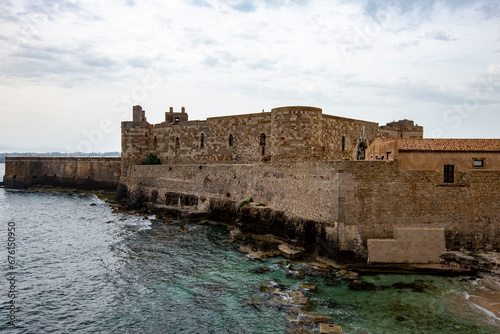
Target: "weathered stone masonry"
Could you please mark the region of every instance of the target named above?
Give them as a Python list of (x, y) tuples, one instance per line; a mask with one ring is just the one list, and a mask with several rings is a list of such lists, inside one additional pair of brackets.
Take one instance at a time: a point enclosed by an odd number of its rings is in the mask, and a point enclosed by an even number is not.
[[(223, 202), (226, 210), (259, 210), (252, 213), (254, 219), (240, 222), (242, 229), (260, 233), (272, 233), (283, 237), (303, 239), (307, 242), (313, 242), (316, 252), (333, 258), (344, 255), (366, 260), (367, 256), (366, 248), (368, 239), (392, 239), (395, 226), (443, 227), (446, 232), (446, 245), (449, 250), (464, 247), (471, 249), (500, 249), (500, 233), (498, 226), (500, 215), (500, 172), (467, 172), (460, 175), (462, 183), (454, 185), (443, 185), (441, 173), (422, 171), (400, 171), (397, 161), (334, 161), (327, 162), (282, 164), (220, 165), (132, 166), (127, 177), (121, 180), (127, 185), (129, 198), (141, 198), (160, 208), (179, 208), (193, 211), (210, 212)], [(252, 197), (256, 203), (266, 204), (266, 208), (238, 209), (238, 202)], [(189, 202), (185, 199), (187, 195), (191, 196)]]
[(6, 157), (6, 167), (4, 181), (5, 186), (16, 188), (24, 188), (37, 185), (50, 185), (58, 187), (67, 187), (71, 188), (114, 191), (119, 183), (121, 172), (121, 158), (107, 157)]
[[(154, 124), (148, 123), (141, 106), (133, 106), (133, 122), (122, 122), (122, 170), (125, 176), (129, 166), (139, 164), (151, 153), (159, 156), (163, 164), (171, 165), (197, 163), (245, 163), (343, 160), (355, 160), (361, 158), (359, 151), (366, 149), (379, 133), (378, 123), (351, 119), (323, 114), (320, 108), (299, 106), (276, 108), (270, 112), (209, 118), (205, 121), (188, 121), (188, 116), (184, 108), (179, 112), (173, 112), (172, 107), (165, 115), (165, 122)], [(390, 135), (398, 135), (408, 130), (406, 127), (399, 130), (393, 130)], [(424, 130), (419, 126), (420, 136)]]

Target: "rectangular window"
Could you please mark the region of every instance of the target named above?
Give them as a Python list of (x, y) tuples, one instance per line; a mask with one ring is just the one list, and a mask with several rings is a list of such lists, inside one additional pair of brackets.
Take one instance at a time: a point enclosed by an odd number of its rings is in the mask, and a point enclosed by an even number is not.
[(484, 160), (482, 159), (474, 159), (473, 166), (476, 167), (484, 167)]
[(454, 183), (454, 165), (444, 165), (444, 183)]

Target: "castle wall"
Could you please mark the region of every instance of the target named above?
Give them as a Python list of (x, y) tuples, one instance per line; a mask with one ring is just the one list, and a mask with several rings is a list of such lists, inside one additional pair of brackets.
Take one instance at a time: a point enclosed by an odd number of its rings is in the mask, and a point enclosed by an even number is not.
[(500, 172), (459, 172), (459, 177), (468, 181), (459, 185), (443, 186), (441, 173), (430, 171), (401, 171), (397, 161), (335, 161), (318, 163), (286, 164), (218, 165), (132, 166), (125, 181), (130, 197), (144, 195), (147, 200), (152, 200), (158, 205), (166, 205), (169, 193), (191, 195), (200, 198), (194, 210), (209, 211), (211, 201), (226, 201), (234, 203), (251, 198), (257, 203), (267, 204), (267, 208), (283, 211), (287, 216), (314, 221), (319, 247), (335, 249), (335, 254), (345, 252), (366, 259), (367, 239), (391, 239), (394, 227), (439, 227), (445, 229), (447, 249), (456, 249), (463, 247), (470, 249), (500, 249), (500, 232), (498, 228), (500, 217), (500, 194), (497, 190), (500, 185)]
[(116, 190), (121, 174), (121, 159), (109, 157), (11, 157), (6, 157), (4, 183), (6, 187), (22, 188), (39, 185), (47, 185), (72, 188), (94, 190), (108, 190), (112, 191)]
[[(122, 168), (124, 176), (130, 165), (140, 164), (150, 152), (159, 156), (163, 164), (216, 163), (226, 163), (230, 162), (247, 163), (278, 161), (290, 162), (347, 159), (356, 159), (357, 147), (364, 132), (368, 145), (376, 138), (379, 124), (332, 116), (323, 115), (320, 108), (298, 106), (277, 108), (270, 112), (242, 115), (209, 118), (205, 121), (187, 121), (187, 113), (166, 113), (167, 122), (153, 125), (148, 123), (140, 106), (134, 106), (134, 122), (122, 122)], [(178, 122), (172, 122), (172, 115), (180, 115)], [(344, 150), (342, 150), (342, 137), (344, 137)]]
[(121, 127), (121, 146), (122, 150), (121, 157), (121, 170), (125, 172), (127, 171), (129, 166), (139, 164), (147, 157), (150, 152), (150, 145), (152, 125), (144, 121), (142, 122), (122, 122)]
[[(327, 115), (323, 115), (322, 132), (322, 142), (324, 143), (326, 154), (326, 160), (356, 160), (357, 148), (364, 128), (364, 131), (368, 146), (374, 141), (378, 131), (378, 124), (376, 123), (357, 120), (333, 116)], [(344, 148), (342, 151), (342, 136), (344, 139)]]

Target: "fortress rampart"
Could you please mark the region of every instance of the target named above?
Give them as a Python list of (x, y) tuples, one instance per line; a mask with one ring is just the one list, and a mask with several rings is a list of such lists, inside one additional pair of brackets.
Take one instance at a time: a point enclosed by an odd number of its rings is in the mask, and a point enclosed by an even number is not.
[(110, 157), (6, 157), (4, 183), (5, 186), (15, 188), (25, 188), (30, 186), (43, 185), (49, 185), (59, 187), (64, 187), (81, 189), (86, 190), (105, 190), (114, 191), (119, 183), (121, 172), (121, 159)]
[[(317, 252), (335, 258), (344, 255), (350, 258), (367, 259), (367, 239), (392, 239), (394, 228), (399, 226), (445, 228), (446, 246), (449, 250), (464, 248), (489, 250), (500, 248), (500, 232), (498, 228), (500, 217), (500, 172), (486, 171), (459, 173), (460, 182), (453, 185), (442, 184), (442, 173), (430, 171), (401, 171), (397, 161), (334, 161), (328, 162), (264, 164), (145, 166), (132, 166), (123, 181), (126, 186), (129, 199), (138, 200), (161, 210), (177, 209), (203, 213), (218, 213), (222, 207), (226, 213), (241, 214), (240, 229), (255, 233), (270, 233), (287, 238), (295, 238), (314, 245)], [(239, 208), (238, 203), (250, 198), (266, 207)]]

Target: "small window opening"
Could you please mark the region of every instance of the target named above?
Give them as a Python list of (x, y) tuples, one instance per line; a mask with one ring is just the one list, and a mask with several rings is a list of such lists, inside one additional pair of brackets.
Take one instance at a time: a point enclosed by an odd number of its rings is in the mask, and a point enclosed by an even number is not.
[(260, 139), (259, 141), (261, 149), (261, 155), (265, 155), (266, 136), (264, 133), (261, 133), (260, 135)]
[(473, 166), (477, 168), (478, 167), (484, 167), (484, 159), (474, 159)]
[(148, 133), (146, 132), (145, 134), (145, 138), (147, 138), (148, 137)]
[(13, 179), (16, 179), (17, 177), (17, 175), (13, 175)]
[(341, 141), (341, 151), (344, 152), (345, 150), (345, 136), (342, 136)]
[(454, 165), (444, 165), (444, 183), (454, 183)]
[(234, 146), (234, 138), (232, 134), (230, 134), (229, 139), (229, 146)]
[(204, 133), (202, 133), (201, 136), (201, 142), (200, 144), (201, 148), (204, 148), (205, 144), (205, 140)]
[(180, 120), (180, 118), (179, 117), (175, 117), (175, 124), (178, 124)]
[(180, 139), (181, 138), (177, 137), (175, 139), (175, 148), (176, 150), (180, 148)]
[(142, 153), (142, 148), (139, 148), (139, 152)]
[(263, 133), (261, 133), (260, 136), (260, 146), (265, 146), (266, 144), (266, 135)]

